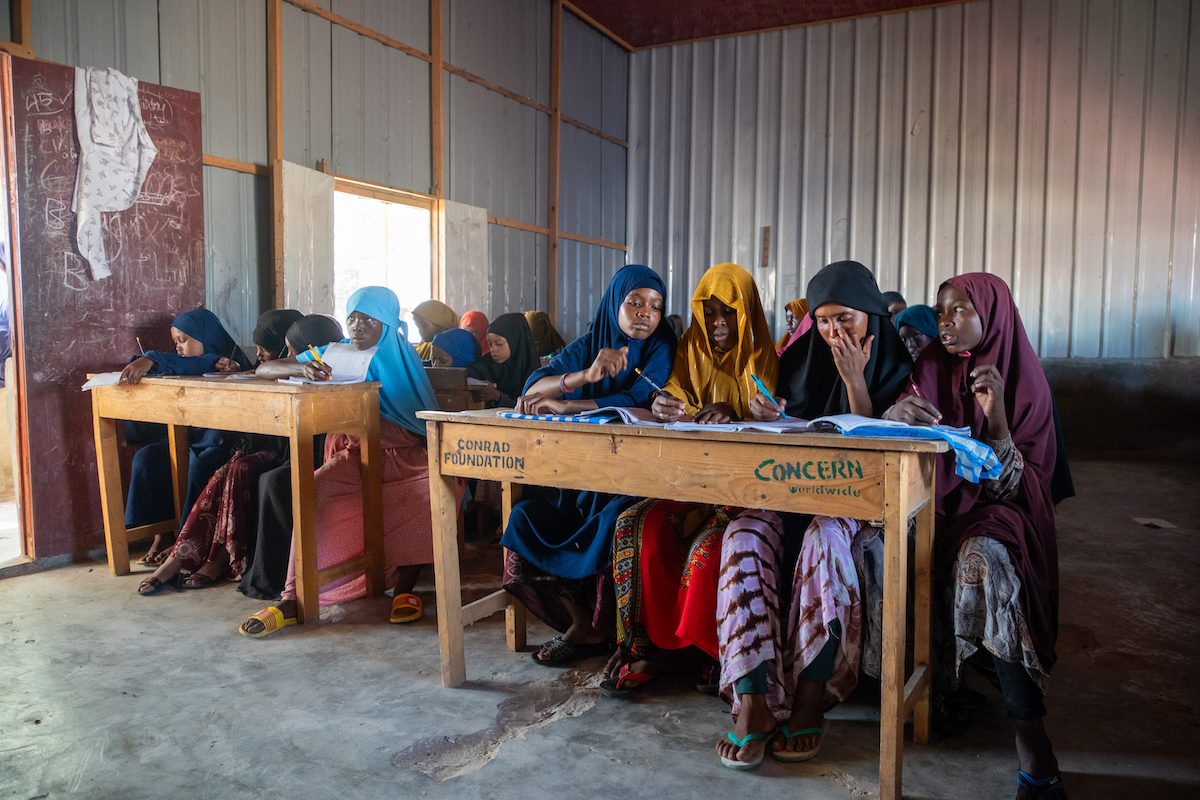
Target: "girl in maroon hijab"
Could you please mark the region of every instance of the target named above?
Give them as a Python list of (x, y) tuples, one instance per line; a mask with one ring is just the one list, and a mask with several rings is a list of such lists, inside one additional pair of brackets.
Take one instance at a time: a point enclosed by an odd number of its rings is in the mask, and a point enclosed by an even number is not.
[(1008, 286), (997, 276), (975, 273), (951, 278), (940, 287), (936, 308), (940, 337), (923, 350), (913, 367), (912, 384), (917, 390), (904, 394), (884, 416), (913, 424), (944, 424), (970, 427), (972, 436), (991, 445), (1003, 466), (1001, 477), (974, 484), (955, 474), (953, 458), (943, 456), (938, 465), (936, 555), (941, 565), (952, 564), (955, 587), (953, 616), (955, 655), (952, 665), (955, 678), (964, 659), (983, 657), (994, 666), (1009, 716), (1015, 720), (1019, 761), (1018, 798), (1066, 800), (1055, 757), (1042, 722), (1046, 712), (1042, 700), (1056, 656), (1058, 565), (1051, 483), (1057, 455), (1051, 393), (1041, 365), (1027, 337)]

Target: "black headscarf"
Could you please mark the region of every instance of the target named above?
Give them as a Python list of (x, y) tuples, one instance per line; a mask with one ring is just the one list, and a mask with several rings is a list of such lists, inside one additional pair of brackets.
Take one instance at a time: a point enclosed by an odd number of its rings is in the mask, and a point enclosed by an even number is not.
[(847, 389), (838, 372), (829, 346), (819, 332), (814, 313), (823, 304), (832, 302), (868, 313), (867, 335), (875, 337), (864, 375), (876, 417), (894, 403), (906, 386), (912, 367), (912, 359), (890, 320), (886, 302), (869, 270), (857, 261), (842, 261), (825, 266), (809, 282), (806, 295), (814, 325), (786, 350), (780, 360), (779, 392), (788, 402), (788, 415), (809, 419), (851, 411)]
[(271, 353), (273, 358), (278, 358), (287, 356), (285, 336), (290, 326), (304, 316), (300, 312), (292, 309), (269, 310), (260, 315), (252, 337), (254, 344)]
[(488, 326), (488, 333), (503, 337), (508, 342), (510, 357), (501, 364), (495, 363), (491, 353), (485, 354), (467, 368), (469, 376), (495, 383), (500, 392), (506, 397), (505, 402), (513, 401), (521, 395), (526, 381), (531, 374), (541, 366), (529, 324), (522, 313), (508, 313), (497, 318)]
[(321, 347), (330, 343), (342, 341), (345, 335), (339, 323), (333, 317), (322, 314), (311, 314), (298, 319), (287, 329), (286, 342), (297, 354), (306, 350), (310, 347)]

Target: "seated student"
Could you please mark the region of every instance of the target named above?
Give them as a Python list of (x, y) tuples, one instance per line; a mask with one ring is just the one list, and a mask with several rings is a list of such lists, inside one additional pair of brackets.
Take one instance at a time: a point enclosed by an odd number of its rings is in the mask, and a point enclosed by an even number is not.
[(784, 351), (811, 327), (811, 319), (808, 315), (808, 302), (804, 299), (796, 299), (789, 302), (785, 308), (786, 331), (777, 342), (776, 352), (778, 356), (782, 356)]
[[(953, 581), (953, 606), (940, 616), (946, 618), (942, 639), (954, 641), (939, 660), (953, 679), (959, 679), (962, 662), (982, 660), (994, 672), (1009, 715), (1015, 721), (1019, 763), (1018, 798), (1066, 800), (1056, 759), (1042, 721), (1046, 712), (1043, 699), (1055, 659), (1059, 587), (1053, 485), (1058, 454), (1050, 389), (1007, 285), (997, 276), (975, 272), (951, 278), (940, 286), (937, 302), (940, 338), (924, 350), (913, 368), (913, 392), (906, 392), (885, 416), (912, 424), (941, 424), (970, 427), (972, 436), (991, 445), (1003, 468), (1000, 477), (973, 484), (957, 475), (948, 453), (937, 461), (935, 563), (950, 567), (946, 581)], [(951, 593), (935, 586), (935, 597), (951, 598)]]
[(431, 343), (434, 336), (443, 331), (455, 328), (460, 324), (457, 314), (447, 305), (439, 301), (432, 299), (421, 303), (414, 308), (412, 312), (414, 323), (421, 338), (421, 342), (416, 347), (418, 355), (422, 361), (428, 361), (430, 357)]
[[(251, 363), (213, 313), (205, 309), (194, 309), (178, 316), (172, 323), (171, 336), (176, 346), (175, 352), (151, 351), (133, 359), (122, 372), (120, 382), (137, 385), (144, 375), (199, 375), (211, 371), (234, 372), (249, 368)], [(163, 425), (125, 424), (127, 443), (141, 446), (133, 459), (125, 515), (126, 528), (132, 528), (167, 520), (175, 516), (169, 446)], [(186, 520), (194, 503), (212, 475), (229, 457), (230, 451), (223, 432), (191, 427), (188, 432), (189, 462), (186, 494), (180, 518), (181, 523)], [(157, 534), (148, 551), (138, 564), (154, 566), (162, 562), (175, 538), (175, 533)]]
[(887, 309), (894, 324), (895, 317), (898, 313), (906, 308), (907, 304), (902, 294), (895, 291), (884, 292), (883, 295), (887, 304)]
[(532, 310), (523, 313), (529, 325), (534, 339), (535, 347), (540, 358), (557, 354), (566, 344), (565, 340), (553, 325), (548, 314), (544, 311)]
[(477, 395), (487, 401), (489, 406), (510, 408), (515, 406), (517, 398), (522, 394), (527, 379), (540, 365), (529, 326), (524, 316), (518, 313), (508, 313), (500, 316), (489, 325), (487, 336), (489, 345), (488, 352), (468, 367), (468, 376), (489, 382), (492, 386), (477, 391)]
[(260, 315), (252, 336), (256, 349), (257, 360), (259, 364), (290, 355), (286, 341), (286, 335), (292, 325), (305, 316), (298, 311), (292, 309), (269, 310)]
[[(717, 561), (722, 532), (738, 509), (647, 498), (619, 516), (613, 542), (613, 568), (617, 602), (619, 650), (605, 667), (601, 690), (608, 697), (625, 697), (678, 663), (684, 649), (694, 645), (714, 660), (718, 654), (716, 628)], [(720, 264), (706, 271), (691, 299), (692, 320), (676, 351), (670, 378), (652, 404), (656, 417), (664, 422), (682, 417), (687, 407), (696, 408), (695, 420), (718, 423), (749, 416), (751, 399), (758, 393), (752, 375), (773, 390), (778, 376), (778, 362), (756, 285), (750, 275), (736, 264)]]
[(676, 314), (672, 314), (666, 317), (666, 322), (670, 327), (677, 341), (682, 338), (686, 328), (686, 323), (680, 315)]
[(915, 305), (906, 308), (894, 316), (894, 324), (914, 362), (919, 354), (930, 342), (938, 339), (937, 321), (933, 309), (925, 305)]
[(470, 332), (462, 329), (452, 329), (436, 334), (431, 343), (431, 362), (430, 366), (443, 368), (452, 367), (460, 368), (469, 366), (477, 358), (478, 342)]
[[(347, 304), (349, 341), (359, 351), (379, 346), (369, 365), (367, 380), (380, 381), (380, 435), (383, 452), (383, 501), (385, 578), (395, 591), (390, 622), (412, 622), (422, 615), (422, 602), (411, 593), (422, 566), (433, 562), (433, 549), (424, 422), (415, 416), (417, 411), (437, 408), (436, 398), (414, 351), (406, 338), (406, 327), (399, 318), (400, 308), (396, 294), (384, 287), (364, 287), (353, 294)], [(317, 565), (320, 569), (346, 560), (364, 552), (359, 439), (338, 434), (326, 437), (326, 462), (315, 472)], [(296, 595), (294, 554), (281, 602), (250, 617), (239, 629), (244, 636), (259, 637), (296, 623)], [(365, 595), (365, 575), (356, 572), (325, 585), (320, 596), (322, 604), (342, 603)], [(295, 358), (275, 363), (311, 380), (329, 379), (331, 371), (304, 352)]]
[[(721, 694), (733, 705), (735, 730), (716, 746), (724, 765), (744, 770), (760, 764), (767, 749), (781, 761), (800, 761), (815, 757), (828, 727), (821, 713), (846, 698), (857, 682), (861, 655), (862, 605), (852, 545), (864, 524), (858, 520), (747, 510), (732, 520), (723, 538), (716, 618), (720, 629)], [(781, 360), (778, 399), (757, 395), (750, 405), (756, 419), (775, 420), (783, 413), (807, 419), (844, 412), (876, 417), (901, 394), (912, 366), (897, 333), (888, 320), (887, 307), (870, 271), (858, 262), (845, 261), (826, 266), (812, 278), (806, 291), (815, 325), (785, 352)]]
[(463, 315), (460, 322), (460, 329), (468, 330), (475, 336), (480, 346), (479, 350), (476, 354), (477, 359), (488, 352), (487, 332), (489, 325), (487, 316), (480, 311), (472, 310)]
[[(508, 549), (503, 587), (523, 602), (534, 615), (564, 635), (552, 639), (531, 655), (535, 662), (545, 666), (563, 666), (593, 655), (610, 653), (616, 635), (610, 565), (612, 532), (617, 517), (636, 498), (529, 486), (514, 508), (501, 543)], [(600, 407), (648, 405), (652, 387), (633, 370), (638, 369), (651, 381), (660, 386), (669, 376), (675, 342), (673, 334), (661, 321), (665, 288), (660, 276), (645, 266), (628, 265), (616, 273), (602, 297), (590, 332), (566, 347), (551, 363), (531, 374), (516, 410), (531, 414), (569, 414)]]

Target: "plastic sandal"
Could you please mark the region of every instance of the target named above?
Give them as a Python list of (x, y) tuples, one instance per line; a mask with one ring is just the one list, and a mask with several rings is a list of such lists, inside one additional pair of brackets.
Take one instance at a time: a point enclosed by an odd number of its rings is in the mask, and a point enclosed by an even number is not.
[(192, 590), (209, 588), (219, 582), (223, 582), (223, 578), (214, 578), (198, 573), (192, 573), (182, 583), (183, 588), (187, 590)]
[(607, 697), (615, 699), (624, 699), (640, 690), (657, 676), (643, 673), (631, 672), (629, 664), (624, 664), (615, 680), (610, 678), (602, 682), (599, 687), (602, 694)]
[(806, 761), (815, 757), (820, 750), (830, 726), (829, 720), (824, 720), (823, 725), (819, 727), (812, 727), (793, 732), (789, 731), (785, 723), (780, 730), (786, 741), (800, 736), (815, 735), (819, 734), (821, 738), (816, 747), (805, 751), (771, 750), (772, 757), (781, 762), (790, 763), (796, 763)]
[(393, 624), (400, 624), (413, 622), (421, 619), (423, 612), (423, 603), (416, 595), (409, 593), (400, 593), (394, 597), (389, 618), (389, 622)]
[[(754, 760), (746, 762), (721, 756), (720, 758), (723, 765), (731, 769), (743, 771), (758, 767), (764, 759), (767, 747), (765, 745), (763, 752)], [(769, 739), (774, 733), (750, 733), (740, 740), (733, 732), (728, 732), (727, 736), (728, 740), (738, 747), (744, 747), (749, 741)]]
[[(253, 615), (239, 627), (239, 631), (242, 635), (252, 638), (260, 638), (287, 626), (296, 625), (298, 621), (296, 617), (285, 618), (277, 607), (271, 606)], [(246, 624), (252, 620), (258, 620), (264, 625), (264, 629), (256, 633), (247, 632)]]
[[(591, 657), (601, 655), (608, 655), (614, 647), (608, 642), (579, 645), (568, 642), (561, 637), (556, 637), (544, 643), (538, 650), (531, 653), (531, 659), (540, 666), (553, 667), (567, 666)], [(550, 657), (546, 659), (539, 659), (538, 655), (544, 650)]]
[(145, 597), (152, 596), (158, 594), (172, 586), (175, 580), (174, 575), (170, 580), (162, 581), (152, 576), (142, 581), (137, 590), (138, 595)]
[(1035, 779), (1018, 769), (1018, 800), (1036, 800), (1040, 798), (1050, 798), (1051, 793), (1056, 793), (1052, 800), (1066, 800), (1065, 788), (1058, 774), (1044, 779)]

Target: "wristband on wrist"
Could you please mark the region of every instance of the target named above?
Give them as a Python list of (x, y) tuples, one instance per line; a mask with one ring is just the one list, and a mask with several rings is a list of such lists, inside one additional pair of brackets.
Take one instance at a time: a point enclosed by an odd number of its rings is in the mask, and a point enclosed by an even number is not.
[(568, 393), (565, 383), (566, 373), (560, 376), (560, 397)]

